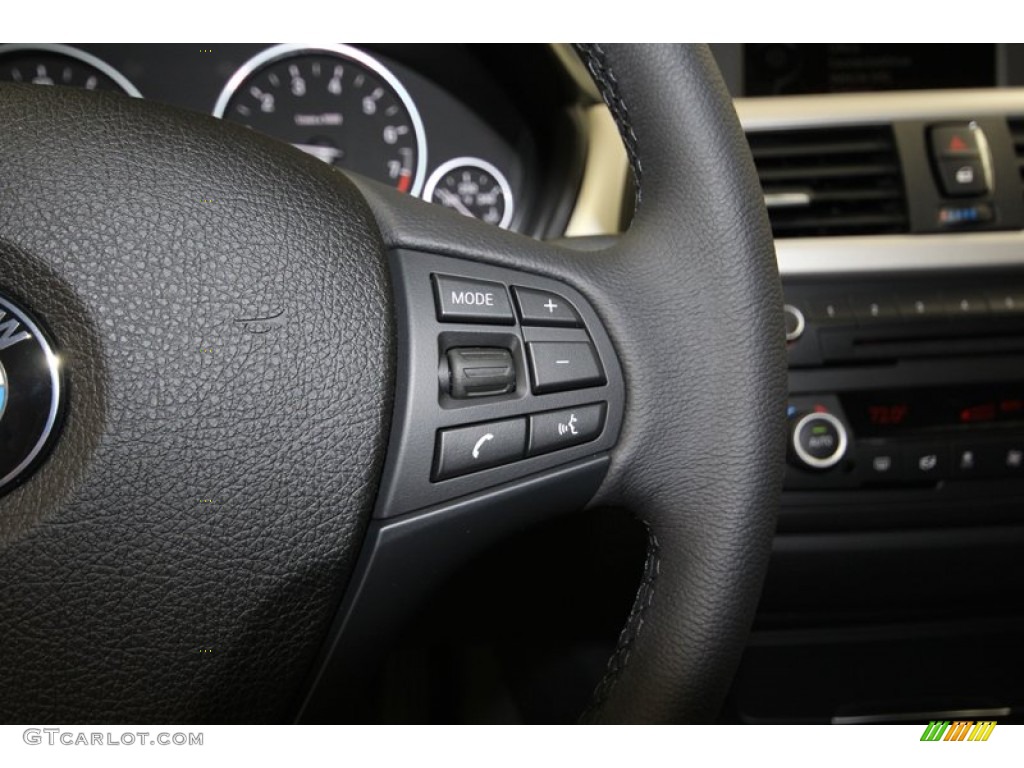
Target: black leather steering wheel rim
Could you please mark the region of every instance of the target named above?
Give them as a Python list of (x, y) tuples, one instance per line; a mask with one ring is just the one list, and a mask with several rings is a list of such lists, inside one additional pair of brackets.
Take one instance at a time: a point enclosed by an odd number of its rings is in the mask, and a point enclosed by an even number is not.
[(686, 45), (580, 45), (579, 49), (622, 132), (637, 183), (638, 209), (628, 232), (607, 251), (566, 252), (485, 229), (467, 228), (456, 233), (409, 202), (364, 185), (388, 247), (408, 247), (525, 269), (569, 283), (591, 299), (616, 345), (626, 378), (627, 398), (623, 429), (606, 481), (592, 503), (626, 508), (648, 528), (650, 544), (644, 578), (617, 650), (584, 718), (594, 722), (703, 722), (716, 717), (747, 637), (767, 564), (785, 461), (785, 357), (781, 288), (759, 182), (730, 97), (707, 47)]
[[(770, 233), (754, 168), (732, 105), (707, 49), (695, 46), (585, 46), (578, 47), (623, 133), (637, 182), (639, 208), (629, 231), (608, 251), (583, 253), (518, 237), (339, 175), (269, 140), (177, 110), (86, 94), (58, 98), (22, 88), (3, 89), (10, 135), (0, 142), (0, 237), (4, 290), (47, 319), (66, 354), (74, 392), (64, 436), (38, 475), (0, 501), (0, 625), (7, 627), (0, 712), (4, 720), (282, 720), (310, 666), (351, 567), (381, 474), (393, 391), (394, 354), (384, 250), (405, 248), (502, 266), (563, 281), (590, 299), (615, 344), (626, 380), (625, 419), (607, 476), (593, 503), (627, 508), (647, 526), (651, 538), (645, 578), (616, 653), (584, 719), (603, 722), (698, 722), (714, 718), (743, 648), (767, 563), (784, 458), (785, 359), (781, 293)], [(196, 329), (220, 328), (235, 368), (176, 358), (185, 346), (165, 343), (146, 356), (162, 330), (153, 323), (212, 305)], [(155, 364), (195, 383), (196, 396), (220, 410), (190, 426), (145, 381)], [(267, 394), (239, 354), (272, 377), (290, 369), (303, 401), (292, 415), (236, 400), (248, 392)], [(180, 497), (203, 462), (227, 479), (226, 510), (209, 517), (196, 503), (182, 515)], [(162, 295), (151, 276), (137, 278), (150, 305), (114, 303), (116, 281), (133, 284), (125, 244), (143, 248), (142, 263), (181, 288)], [(245, 444), (245, 405), (299, 442), (296, 458)], [(150, 457), (151, 433), (125, 416), (149, 417), (147, 402), (171, 424), (160, 436), (171, 440)], [(279, 308), (307, 325), (295, 349), (274, 337)], [(190, 200), (227, 199), (209, 215), (179, 209)], [(381, 373), (379, 381), (356, 388), (369, 359)], [(178, 233), (196, 248), (146, 245)], [(131, 685), (131, 678), (162, 689), (159, 702)], [(172, 257), (181, 257), (208, 282), (185, 275)], [(60, 201), (56, 219), (33, 201)], [(263, 348), (236, 331), (263, 333)], [(78, 686), (70, 695), (53, 695), (73, 678)], [(324, 343), (344, 349), (344, 356), (324, 355)], [(175, 451), (186, 457), (185, 467), (167, 464)], [(282, 460), (294, 482), (274, 476)], [(203, 632), (216, 652), (201, 656)], [(108, 146), (115, 131), (128, 149)], [(102, 202), (121, 186), (124, 198)], [(131, 169), (148, 156), (151, 168)]]

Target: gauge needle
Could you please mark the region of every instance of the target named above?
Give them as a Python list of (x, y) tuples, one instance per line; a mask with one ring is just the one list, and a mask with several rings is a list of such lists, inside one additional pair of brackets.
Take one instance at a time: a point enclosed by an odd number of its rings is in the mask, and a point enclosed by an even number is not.
[(465, 216), (476, 218), (475, 214), (467, 208), (465, 206), (458, 195), (448, 190), (439, 188), (434, 191), (441, 199), (442, 203), (453, 208)]
[(299, 143), (292, 143), (294, 147), (323, 161), (328, 163), (332, 163), (343, 156), (342, 150), (333, 147)]

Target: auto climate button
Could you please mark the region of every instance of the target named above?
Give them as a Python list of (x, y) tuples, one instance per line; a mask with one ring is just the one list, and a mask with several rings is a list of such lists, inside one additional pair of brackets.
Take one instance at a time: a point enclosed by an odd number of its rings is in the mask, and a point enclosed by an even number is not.
[(848, 436), (846, 428), (836, 416), (825, 412), (808, 413), (797, 419), (791, 431), (790, 448), (794, 463), (804, 468), (822, 470), (831, 468), (840, 462), (846, 454), (848, 443)]

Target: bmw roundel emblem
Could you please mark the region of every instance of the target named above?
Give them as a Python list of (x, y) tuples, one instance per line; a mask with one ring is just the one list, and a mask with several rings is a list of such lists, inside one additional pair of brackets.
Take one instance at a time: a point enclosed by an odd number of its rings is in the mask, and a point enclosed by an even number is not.
[(59, 361), (48, 339), (37, 323), (21, 308), (6, 297), (0, 296), (0, 492), (8, 489), (41, 461), (55, 434), (61, 408), (62, 388)]

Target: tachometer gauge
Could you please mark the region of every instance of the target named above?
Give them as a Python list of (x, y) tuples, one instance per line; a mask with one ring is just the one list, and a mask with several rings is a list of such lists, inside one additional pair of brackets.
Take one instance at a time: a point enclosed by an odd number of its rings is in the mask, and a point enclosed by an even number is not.
[(450, 208), (464, 215), (476, 218), (507, 229), (513, 219), (514, 203), (510, 186), (504, 175), (491, 163), (475, 157), (460, 157), (445, 162), (434, 171), (427, 182), (423, 197), (427, 200)]
[(246, 63), (228, 82), (214, 107), (214, 115), (240, 123), (291, 144), (323, 161), (364, 175), (414, 195), (420, 194), (425, 173), (426, 149), (422, 120), (408, 92), (394, 75), (378, 61), (362, 51), (343, 45), (313, 47), (285, 44), (269, 48)]
[(142, 96), (137, 88), (120, 72), (93, 55), (70, 46), (55, 44), (37, 44), (33, 45), (5, 44), (0, 46), (0, 80), (30, 84), (78, 87), (90, 90), (102, 90), (119, 91), (135, 97)]

